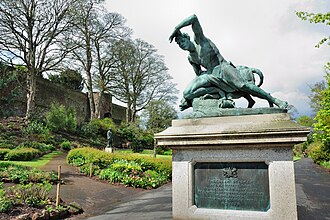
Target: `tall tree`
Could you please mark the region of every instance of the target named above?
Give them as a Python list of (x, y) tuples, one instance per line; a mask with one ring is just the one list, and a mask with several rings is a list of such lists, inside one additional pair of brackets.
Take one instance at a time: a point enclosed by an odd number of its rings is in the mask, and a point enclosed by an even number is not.
[(62, 34), (70, 28), (72, 16), (70, 14), (72, 8), (75, 7), (76, 0), (0, 0), (0, 59), (9, 65), (22, 64), (26, 66), (27, 70), (26, 82), (27, 88), (27, 100), (26, 119), (29, 120), (34, 110), (35, 104), (36, 82), (36, 77), (41, 75), (47, 71), (54, 70), (59, 63), (65, 58), (69, 51), (58, 46), (61, 41)]
[(151, 100), (157, 100), (176, 101), (176, 96), (174, 95), (177, 91), (174, 83), (171, 82), (172, 77), (168, 73), (162, 56), (158, 55), (156, 49), (151, 45), (144, 41), (137, 39), (139, 40), (119, 40), (112, 48), (112, 53), (116, 60), (116, 66), (111, 70), (114, 71), (111, 88), (109, 88), (115, 98), (127, 104), (127, 121), (131, 122), (135, 121), (138, 112), (144, 109), (148, 105)]
[(101, 118), (100, 111), (102, 98), (107, 91), (110, 84), (113, 72), (111, 70), (114, 66), (116, 62), (111, 52), (111, 47), (114, 40), (119, 39), (123, 39), (129, 37), (131, 33), (131, 30), (125, 26), (125, 20), (120, 14), (116, 13), (112, 13), (105, 11), (98, 17), (95, 23), (95, 33), (93, 39), (93, 58), (94, 56), (93, 65), (93, 86), (97, 89), (99, 93), (99, 97), (95, 106), (95, 115), (97, 118)]
[(75, 9), (76, 19), (73, 24), (75, 25), (68, 34), (67, 38), (69, 42), (68, 45), (77, 45), (77, 48), (73, 52), (73, 59), (77, 61), (77, 63), (80, 67), (85, 73), (86, 79), (86, 86), (88, 91), (88, 95), (91, 115), (90, 118), (95, 118), (95, 103), (93, 95), (92, 74), (92, 62), (93, 64), (92, 48), (93, 44), (92, 39), (95, 33), (94, 24), (97, 19), (99, 7), (99, 3), (103, 0), (77, 0), (80, 2)]
[(153, 100), (149, 102), (149, 103), (146, 107), (142, 112), (141, 116), (141, 120), (144, 121), (145, 127), (149, 130), (155, 133), (162, 131), (171, 126), (171, 123), (173, 119), (177, 118), (177, 113), (173, 106), (167, 102), (163, 100)]

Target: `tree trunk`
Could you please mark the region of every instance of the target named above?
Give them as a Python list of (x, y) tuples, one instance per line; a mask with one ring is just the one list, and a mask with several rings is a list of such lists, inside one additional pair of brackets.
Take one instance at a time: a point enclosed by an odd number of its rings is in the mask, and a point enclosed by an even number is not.
[(95, 116), (99, 119), (101, 119), (101, 108), (103, 105), (102, 101), (104, 92), (102, 90), (101, 92), (100, 90), (99, 95), (97, 102), (95, 106), (96, 106), (95, 109)]
[(26, 115), (25, 117), (26, 121), (30, 121), (35, 108), (35, 104), (36, 88), (36, 77), (34, 73), (29, 73), (28, 72), (26, 81), (27, 85), (27, 96)]

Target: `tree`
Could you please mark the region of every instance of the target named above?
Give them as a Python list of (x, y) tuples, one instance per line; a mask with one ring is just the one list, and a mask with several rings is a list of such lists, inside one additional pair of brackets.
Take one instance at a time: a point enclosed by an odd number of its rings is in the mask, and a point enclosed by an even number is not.
[(151, 100), (163, 100), (175, 102), (176, 98), (174, 95), (177, 91), (174, 84), (171, 81), (172, 77), (168, 73), (162, 56), (158, 55), (155, 48), (146, 42), (138, 39), (139, 40), (123, 40), (117, 41), (115, 45), (112, 48), (112, 53), (116, 60), (116, 66), (111, 70), (114, 72), (111, 86), (109, 89), (116, 99), (127, 104), (127, 121), (131, 122), (135, 121), (138, 112), (144, 109), (148, 105)]
[(171, 126), (171, 123), (173, 119), (177, 118), (177, 113), (175, 109), (168, 103), (163, 100), (153, 100), (149, 102), (149, 103), (143, 111), (141, 117), (144, 122), (147, 129), (153, 131), (151, 132), (156, 133), (162, 131)]
[(53, 82), (64, 86), (73, 90), (80, 91), (82, 91), (83, 87), (83, 78), (80, 72), (71, 69), (68, 69), (61, 71), (62, 72), (58, 75), (49, 75), (49, 80)]
[[(330, 12), (324, 13), (326, 14), (318, 13), (300, 12), (296, 12), (296, 15), (303, 20), (306, 20), (310, 22), (311, 23), (323, 23), (326, 25), (330, 25)], [(321, 45), (328, 41), (328, 45), (330, 45), (329, 39), (330, 41), (330, 36), (327, 36), (320, 40), (318, 44), (315, 47), (319, 48), (320, 46)]]
[(321, 91), (321, 98), (319, 104), (320, 108), (316, 115), (315, 119), (316, 123), (314, 125), (315, 132), (314, 136), (318, 139), (322, 141), (327, 146), (330, 154), (330, 76), (329, 72), (325, 77), (327, 81), (327, 84), (325, 89)]
[(310, 105), (314, 112), (315, 113), (316, 113), (320, 110), (321, 106), (320, 107), (320, 102), (322, 98), (322, 91), (326, 89), (326, 83), (323, 79), (322, 81), (316, 83), (312, 86), (310, 87), (311, 91), (311, 94), (309, 96), (310, 101)]
[(307, 117), (309, 116), (303, 115), (305, 116), (302, 116), (296, 119), (296, 120), (298, 124), (303, 126), (312, 127), (312, 126), (314, 122), (313, 118)]
[(119, 14), (115, 13), (111, 13), (104, 11), (98, 18), (95, 24), (95, 32), (93, 40), (93, 54), (94, 59), (93, 62), (94, 66), (93, 83), (94, 88), (98, 90), (99, 94), (98, 103), (95, 103), (95, 115), (98, 119), (101, 117), (100, 113), (101, 108), (101, 104), (102, 98), (107, 91), (111, 81), (113, 72), (111, 70), (114, 66), (116, 62), (111, 52), (111, 46), (115, 39), (123, 39), (129, 37), (131, 33), (131, 30), (125, 26), (125, 19)]
[(70, 28), (72, 16), (70, 14), (71, 9), (75, 7), (76, 0), (0, 0), (0, 59), (9, 65), (22, 64), (26, 66), (27, 70), (26, 80), (27, 92), (27, 100), (26, 119), (29, 120), (34, 110), (35, 104), (36, 82), (36, 77), (41, 75), (47, 71), (54, 70), (56, 67), (65, 57), (70, 50), (59, 47), (61, 40), (62, 34)]

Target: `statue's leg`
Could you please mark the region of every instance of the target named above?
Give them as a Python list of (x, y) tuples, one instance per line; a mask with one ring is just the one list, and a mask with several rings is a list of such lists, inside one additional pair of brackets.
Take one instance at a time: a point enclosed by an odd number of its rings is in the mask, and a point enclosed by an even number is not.
[(211, 86), (210, 82), (209, 81), (207, 78), (209, 76), (205, 75), (201, 75), (201, 76), (195, 78), (187, 87), (184, 91), (183, 94), (184, 98), (189, 101), (192, 101), (193, 99), (206, 94), (209, 91), (205, 89)]
[(262, 99), (266, 99), (269, 103), (271, 108), (273, 104), (274, 104), (281, 108), (286, 108), (288, 107), (288, 103), (280, 100), (271, 96), (271, 95), (255, 85), (250, 83), (246, 83), (240, 90), (248, 93), (252, 95)]

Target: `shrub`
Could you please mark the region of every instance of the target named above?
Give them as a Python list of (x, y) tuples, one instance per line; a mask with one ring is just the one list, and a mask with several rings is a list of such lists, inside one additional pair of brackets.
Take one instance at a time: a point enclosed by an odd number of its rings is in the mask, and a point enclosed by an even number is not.
[(11, 149), (1, 149), (0, 147), (0, 160), (4, 160), (5, 157), (10, 150)]
[(14, 203), (17, 204), (26, 204), (33, 207), (38, 207), (43, 205), (46, 204), (47, 200), (49, 196), (49, 192), (51, 191), (52, 187), (52, 185), (48, 183), (40, 183), (36, 184), (32, 183), (30, 183), (26, 185), (21, 185), (14, 186), (9, 188), (8, 193), (13, 199), (14, 197)]
[(27, 141), (22, 143), (15, 149), (28, 148), (33, 148), (39, 150), (41, 152), (47, 152), (52, 151), (56, 149), (53, 145), (49, 144), (41, 143), (34, 141)]
[(9, 211), (9, 210), (13, 205), (10, 199), (6, 196), (6, 192), (3, 187), (3, 182), (0, 182), (0, 214), (1, 212), (5, 212)]
[(330, 152), (327, 151), (323, 148), (325, 148), (323, 144), (319, 142), (318, 142), (311, 144), (311, 147), (309, 149), (308, 155), (312, 158), (315, 163), (320, 164), (325, 161), (330, 161)]
[(58, 131), (62, 130), (70, 132), (75, 132), (76, 130), (77, 125), (76, 118), (76, 113), (74, 109), (70, 107), (68, 108), (67, 109), (64, 105), (52, 104), (50, 111), (46, 114), (47, 126), (48, 128), (53, 131)]
[(106, 137), (107, 131), (111, 128), (114, 133), (116, 132), (116, 127), (112, 119), (108, 118), (103, 118), (105, 119), (93, 119), (89, 122), (88, 123), (83, 125), (81, 129), (83, 135), (87, 137), (95, 137), (99, 135), (103, 137)]
[(45, 172), (40, 170), (28, 168), (28, 167), (2, 162), (1, 164), (0, 162), (0, 180), (5, 178), (6, 179), (11, 181), (15, 183), (26, 183), (31, 182), (36, 183), (40, 183), (44, 182), (44, 181), (53, 183), (57, 181), (57, 174), (54, 172)]
[(14, 161), (29, 161), (33, 159), (38, 157), (40, 155), (40, 151), (36, 149), (32, 148), (21, 148), (19, 149), (15, 149), (8, 152), (5, 157), (5, 160)]
[(22, 129), (22, 132), (25, 134), (29, 135), (40, 134), (49, 135), (49, 129), (41, 123), (37, 121), (33, 121), (29, 123), (28, 124), (28, 125)]
[(68, 151), (74, 148), (72, 144), (68, 141), (65, 141), (61, 143), (60, 146), (62, 150)]
[(70, 151), (67, 157), (68, 163), (73, 164), (80, 167), (80, 171), (86, 174), (89, 174), (89, 164), (92, 163), (96, 168), (95, 173), (99, 173), (99, 178), (113, 182), (119, 182), (128, 186), (143, 188), (155, 188), (171, 179), (171, 174), (172, 170), (171, 163), (171, 159), (159, 158), (153, 158), (149, 156), (138, 156), (134, 154), (120, 153), (109, 154), (109, 153), (91, 148), (78, 148)]

